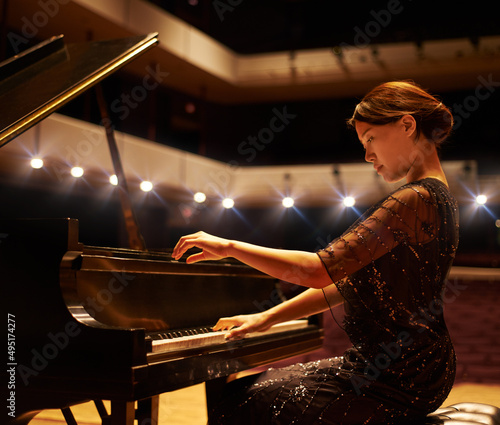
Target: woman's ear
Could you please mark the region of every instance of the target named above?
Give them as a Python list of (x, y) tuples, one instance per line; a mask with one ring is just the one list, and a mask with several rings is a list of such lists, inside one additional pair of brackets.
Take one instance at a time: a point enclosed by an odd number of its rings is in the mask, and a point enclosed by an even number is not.
[(409, 136), (413, 136), (416, 132), (416, 127), (417, 127), (415, 118), (411, 115), (405, 115), (401, 118), (401, 122), (403, 126), (404, 130)]

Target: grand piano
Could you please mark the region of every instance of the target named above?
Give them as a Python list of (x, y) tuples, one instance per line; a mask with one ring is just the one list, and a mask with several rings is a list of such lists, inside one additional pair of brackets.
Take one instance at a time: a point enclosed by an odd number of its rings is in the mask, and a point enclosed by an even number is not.
[[(271, 328), (269, 332), (249, 335), (240, 341), (225, 341), (224, 334), (211, 329), (219, 317), (260, 311), (284, 300), (280, 282), (235, 261), (208, 262), (189, 265), (182, 259), (174, 261), (168, 250), (147, 251), (136, 224), (112, 131), (100, 91), (100, 103), (114, 165), (120, 184), (122, 206), (129, 236), (129, 248), (93, 247), (79, 243), (78, 221), (74, 219), (0, 219), (0, 275), (7, 305), (7, 337), (8, 349), (6, 382), (7, 418), (12, 423), (28, 423), (40, 409), (61, 408), (69, 424), (75, 422), (69, 406), (91, 400), (95, 402), (104, 424), (130, 425), (136, 419), (147, 419), (149, 423), (157, 423), (158, 394), (205, 382), (209, 401), (216, 395), (212, 392), (231, 374), (317, 349), (322, 346), (323, 334), (321, 321), (316, 317), (285, 323)], [(0, 148), (26, 130), (142, 53), (157, 44), (157, 33), (125, 39), (66, 45), (63, 36), (55, 37), (0, 65), (0, 101), (10, 106), (0, 118)], [(105, 410), (101, 400), (111, 400), (111, 413)]]

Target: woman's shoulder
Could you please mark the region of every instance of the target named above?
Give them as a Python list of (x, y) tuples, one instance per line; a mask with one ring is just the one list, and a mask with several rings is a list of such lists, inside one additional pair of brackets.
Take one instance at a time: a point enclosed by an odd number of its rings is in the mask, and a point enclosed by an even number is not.
[(380, 201), (380, 205), (394, 204), (413, 205), (422, 201), (427, 202), (432, 199), (432, 188), (427, 185), (422, 179), (418, 181), (414, 181), (403, 185), (389, 193), (384, 199)]
[(448, 186), (440, 180), (432, 178), (427, 178), (417, 181), (411, 182), (402, 186), (391, 194), (382, 202), (381, 207), (392, 214), (406, 217), (408, 221), (414, 218), (430, 223), (434, 223), (438, 220), (442, 220), (448, 217), (449, 219), (444, 221), (448, 223), (452, 226), (458, 225), (458, 205), (455, 199), (449, 190)]
[(362, 221), (374, 216), (379, 216), (381, 215), (414, 217), (416, 215), (420, 215), (429, 217), (434, 216), (436, 211), (441, 210), (440, 205), (446, 208), (452, 210), (456, 207), (456, 202), (445, 184), (438, 179), (430, 178), (414, 181), (403, 185), (389, 193), (386, 197), (380, 200), (363, 213), (357, 221)]
[(412, 200), (416, 201), (421, 200), (429, 202), (430, 201), (437, 201), (444, 197), (447, 198), (453, 198), (446, 184), (440, 180), (433, 178), (425, 178), (423, 179), (407, 183), (391, 192), (386, 199), (395, 199), (408, 201)]
[(454, 199), (446, 185), (438, 179), (430, 178), (426, 178), (421, 180), (411, 182), (403, 185), (393, 191), (378, 203), (374, 207), (372, 211), (380, 210), (391, 211), (398, 214), (414, 212), (416, 214), (431, 213), (437, 209), (439, 205), (447, 205), (452, 207), (455, 203)]

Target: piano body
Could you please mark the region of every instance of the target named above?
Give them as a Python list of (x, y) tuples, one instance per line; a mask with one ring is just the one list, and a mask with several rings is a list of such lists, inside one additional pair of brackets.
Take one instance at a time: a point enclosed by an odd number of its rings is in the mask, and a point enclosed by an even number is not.
[[(127, 425), (141, 417), (156, 423), (158, 394), (200, 383), (218, 383), (230, 374), (317, 349), (322, 345), (323, 333), (320, 321), (315, 317), (271, 329), (269, 333), (251, 335), (240, 341), (225, 341), (223, 335), (208, 330), (220, 317), (261, 311), (283, 300), (279, 285), (274, 279), (235, 261), (208, 262), (189, 265), (183, 260), (174, 261), (168, 252), (146, 250), (133, 232), (128, 231), (132, 249), (85, 246), (79, 242), (77, 219), (12, 219), (0, 221), (0, 275), (7, 301), (8, 336), (7, 391), (8, 419), (15, 423), (26, 423), (40, 410), (60, 407), (70, 423), (72, 419), (68, 406), (91, 400), (95, 401), (104, 423)], [(15, 106), (1, 119), (0, 147), (80, 93), (157, 43), (156, 34), (74, 46), (64, 44), (62, 37), (57, 37), (0, 66), (0, 97)], [(129, 229), (135, 226), (129, 205), (125, 196), (122, 202)], [(39, 99), (29, 98), (34, 85), (43, 85)], [(111, 413), (104, 412), (101, 400), (111, 400)], [(73, 82), (61, 77), (71, 75)]]

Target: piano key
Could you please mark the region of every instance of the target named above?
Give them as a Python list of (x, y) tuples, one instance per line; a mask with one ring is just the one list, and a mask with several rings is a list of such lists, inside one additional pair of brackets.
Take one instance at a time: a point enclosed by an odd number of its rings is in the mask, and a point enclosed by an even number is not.
[[(227, 342), (226, 335), (229, 331), (214, 331), (208, 328), (202, 328), (203, 333), (199, 333), (192, 335), (183, 335), (183, 331), (172, 332), (169, 334), (177, 334), (181, 336), (173, 336), (168, 339), (154, 339), (152, 342), (152, 353), (162, 352), (163, 353), (184, 350), (188, 349), (205, 347), (211, 345), (222, 344)], [(262, 332), (252, 332), (245, 335), (243, 339), (246, 339), (269, 335), (281, 332), (285, 332), (293, 330), (302, 329), (308, 326), (308, 320), (293, 320), (274, 325), (266, 331)]]
[(193, 335), (179, 337), (163, 340), (154, 340), (152, 343), (152, 353), (161, 352), (165, 352), (176, 351), (191, 348), (203, 347), (209, 345), (224, 343), (225, 341), (225, 336), (226, 332), (213, 332), (209, 334)]

